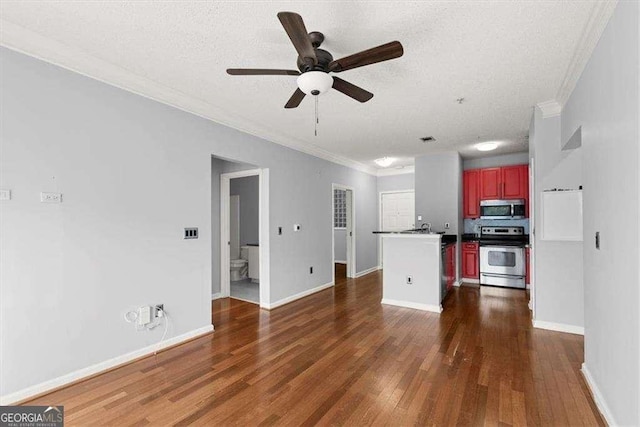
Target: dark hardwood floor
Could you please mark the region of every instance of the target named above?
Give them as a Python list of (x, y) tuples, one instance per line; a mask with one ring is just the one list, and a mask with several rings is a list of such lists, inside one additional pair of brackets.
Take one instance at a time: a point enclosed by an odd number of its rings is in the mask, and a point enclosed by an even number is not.
[(582, 336), (532, 329), (526, 293), (520, 290), (465, 287), (454, 289), (445, 302), (445, 310), (442, 315), (381, 305), (381, 272), (376, 272), (355, 280), (342, 278), (334, 287), (269, 312), (248, 303), (227, 299), (213, 301), (214, 333), (39, 398), (27, 404), (65, 404), (66, 425), (317, 425), (603, 425), (579, 371), (583, 356)]

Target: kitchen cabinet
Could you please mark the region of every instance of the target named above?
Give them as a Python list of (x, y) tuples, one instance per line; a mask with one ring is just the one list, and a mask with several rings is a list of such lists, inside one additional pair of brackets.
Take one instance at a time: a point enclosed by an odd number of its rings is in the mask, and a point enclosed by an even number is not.
[(506, 199), (524, 199), (528, 198), (528, 164), (502, 167), (480, 169), (480, 200)]
[(451, 244), (446, 247), (446, 276), (447, 292), (453, 287), (456, 280), (456, 244)]
[(469, 170), (463, 171), (463, 214), (464, 218), (477, 218), (481, 215), (479, 205), (481, 200), (512, 199), (525, 199), (526, 215), (528, 218), (529, 206), (529, 170), (527, 164)]
[(493, 200), (501, 198), (501, 187), (502, 173), (501, 175), (502, 168), (487, 168), (483, 169), (480, 169), (480, 200)]
[(526, 250), (526, 273), (525, 284), (530, 285), (530, 248), (527, 247)]
[(466, 242), (462, 244), (462, 277), (472, 279), (479, 279), (479, 242)]
[(463, 172), (463, 214), (464, 218), (479, 218), (480, 214), (480, 210), (479, 206), (480, 202), (480, 171), (476, 169), (477, 170), (468, 170)]

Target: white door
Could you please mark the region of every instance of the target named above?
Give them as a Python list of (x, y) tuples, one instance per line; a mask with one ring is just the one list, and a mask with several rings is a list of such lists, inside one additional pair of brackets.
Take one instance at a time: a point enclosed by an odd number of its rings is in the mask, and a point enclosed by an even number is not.
[[(415, 228), (415, 193), (412, 191), (404, 191), (406, 192), (383, 193), (381, 196), (381, 230), (386, 231), (401, 231)], [(381, 239), (379, 239), (379, 263), (382, 267), (382, 248)]]
[(415, 206), (415, 197), (414, 192), (401, 192), (397, 193), (382, 193), (381, 220), (382, 231), (401, 231), (415, 228), (414, 224)]
[(240, 258), (240, 203), (238, 194), (230, 197), (230, 259), (232, 260)]

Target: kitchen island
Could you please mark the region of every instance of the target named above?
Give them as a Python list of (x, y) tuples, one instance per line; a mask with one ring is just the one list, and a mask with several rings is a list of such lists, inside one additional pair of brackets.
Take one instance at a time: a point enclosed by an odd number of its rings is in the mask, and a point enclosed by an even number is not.
[(446, 288), (443, 284), (444, 274), (442, 248), (452, 237), (455, 244), (455, 236), (445, 236), (435, 233), (405, 232), (388, 233), (380, 232), (383, 248), (383, 297), (381, 303), (386, 304), (440, 313), (442, 309), (441, 302), (446, 293)]

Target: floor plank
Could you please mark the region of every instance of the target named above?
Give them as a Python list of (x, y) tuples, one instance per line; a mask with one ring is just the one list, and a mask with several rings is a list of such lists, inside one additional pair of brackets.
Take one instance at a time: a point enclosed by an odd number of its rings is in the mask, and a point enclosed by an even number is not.
[(358, 279), (346, 279), (343, 265), (336, 265), (336, 286), (269, 312), (243, 301), (224, 299), (211, 302), (215, 333), (25, 403), (26, 404), (64, 404), (66, 425), (108, 424), (113, 425), (514, 425), (604, 425), (579, 372), (583, 355), (583, 336), (532, 329), (526, 291), (486, 287), (456, 287), (446, 299), (442, 315), (381, 305), (381, 272), (376, 272)]

